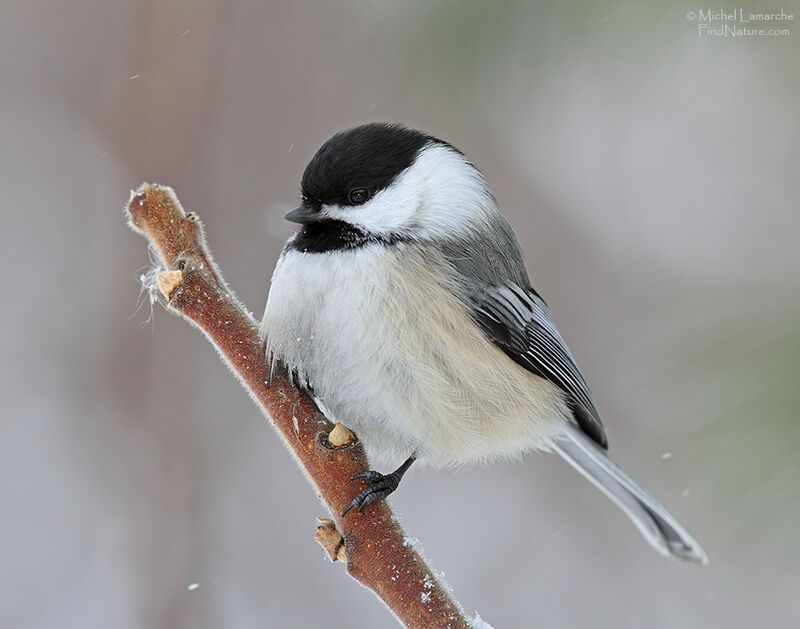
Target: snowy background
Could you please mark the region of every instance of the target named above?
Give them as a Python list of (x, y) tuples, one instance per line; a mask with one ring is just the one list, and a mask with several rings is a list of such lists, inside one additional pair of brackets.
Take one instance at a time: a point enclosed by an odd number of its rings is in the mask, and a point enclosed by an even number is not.
[[(393, 627), (395, 623), (374, 597), (326, 560), (312, 536), (322, 507), (274, 434), (198, 332), (160, 309), (138, 308), (138, 275), (148, 267), (144, 241), (125, 227), (122, 210), (130, 189), (145, 180), (173, 185), (186, 208), (200, 212), (220, 265), (244, 302), (260, 316), (270, 273), (290, 227), (280, 216), (296, 204), (300, 174), (317, 147), (335, 131), (370, 120), (401, 121), (460, 146), (486, 174), (522, 242), (530, 270), (592, 386), (616, 457), (701, 540), (713, 563), (705, 569), (661, 559), (610, 502), (553, 455), (463, 472), (412, 471), (392, 502), (463, 603), (497, 627), (787, 627), (800, 617), (800, 215), (797, 198), (800, 161), (800, 23), (786, 37), (700, 38), (693, 3), (594, 3), (589, 7), (511, 2), (270, 2), (77, 0), (67, 3), (2, 0), (0, 4), (0, 257), (8, 282), (0, 311), (2, 353), (0, 443), (0, 627), (16, 628)], [(780, 9), (800, 15), (800, 3), (776, 5), (753, 0), (744, 12)]]

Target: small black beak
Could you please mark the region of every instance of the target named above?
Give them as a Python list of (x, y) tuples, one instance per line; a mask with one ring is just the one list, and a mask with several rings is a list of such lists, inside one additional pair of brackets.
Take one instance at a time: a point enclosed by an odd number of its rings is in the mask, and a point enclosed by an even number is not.
[(319, 212), (315, 210), (302, 205), (285, 214), (284, 218), (289, 221), (300, 224), (308, 224), (316, 221), (319, 217)]

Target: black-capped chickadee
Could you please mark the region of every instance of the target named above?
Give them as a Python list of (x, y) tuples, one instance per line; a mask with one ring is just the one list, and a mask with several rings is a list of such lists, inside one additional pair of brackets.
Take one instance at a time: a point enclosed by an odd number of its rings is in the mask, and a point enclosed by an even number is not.
[(270, 360), (282, 363), (307, 387), (329, 416), (355, 429), (372, 461), (390, 465), (406, 459), (396, 472), (363, 474), (370, 486), (347, 507), (360, 509), (392, 492), (415, 459), (436, 466), (454, 466), (514, 457), (535, 449), (556, 451), (622, 509), (659, 553), (706, 564), (706, 553), (667, 511), (608, 457), (606, 436), (586, 382), (550, 316), (547, 305), (530, 284), (518, 242), (481, 173), (452, 145), (426, 134), (397, 125), (373, 123), (336, 134), (321, 147), (305, 169), (302, 180), (302, 205), (285, 216), (302, 227), (289, 239), (275, 268), (261, 328)]

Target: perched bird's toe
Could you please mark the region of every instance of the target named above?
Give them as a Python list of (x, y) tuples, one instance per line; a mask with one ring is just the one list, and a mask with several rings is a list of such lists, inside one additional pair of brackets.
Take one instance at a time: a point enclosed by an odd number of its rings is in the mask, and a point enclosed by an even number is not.
[(394, 491), (396, 490), (399, 484), (399, 477), (394, 473), (385, 475), (373, 470), (353, 476), (353, 480), (358, 479), (364, 479), (371, 485), (356, 496), (343, 512), (341, 516), (345, 516), (351, 509), (356, 509), (360, 512), (368, 505), (374, 502), (384, 499)]

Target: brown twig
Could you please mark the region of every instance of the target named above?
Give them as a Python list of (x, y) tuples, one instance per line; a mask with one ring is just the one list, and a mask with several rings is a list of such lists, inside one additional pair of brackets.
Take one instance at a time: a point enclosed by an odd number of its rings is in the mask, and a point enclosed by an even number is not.
[(317, 536), (333, 560), (346, 560), (349, 574), (374, 592), (406, 627), (442, 627), (463, 628), (471, 626), (460, 607), (407, 538), (386, 502), (373, 503), (362, 513), (352, 512), (343, 518), (339, 515), (363, 486), (351, 481), (353, 475), (369, 470), (365, 453), (357, 438), (343, 427), (334, 429), (305, 392), (293, 386), (285, 375), (277, 375), (268, 386), (270, 376), (264, 346), (258, 336), (257, 324), (228, 288), (213, 260), (205, 241), (202, 225), (195, 214), (185, 214), (171, 187), (144, 184), (132, 194), (127, 207), (131, 227), (148, 239), (162, 266), (157, 282), (168, 301), (168, 309), (182, 316), (202, 330), (276, 428), (330, 509), (332, 519), (322, 519)]

